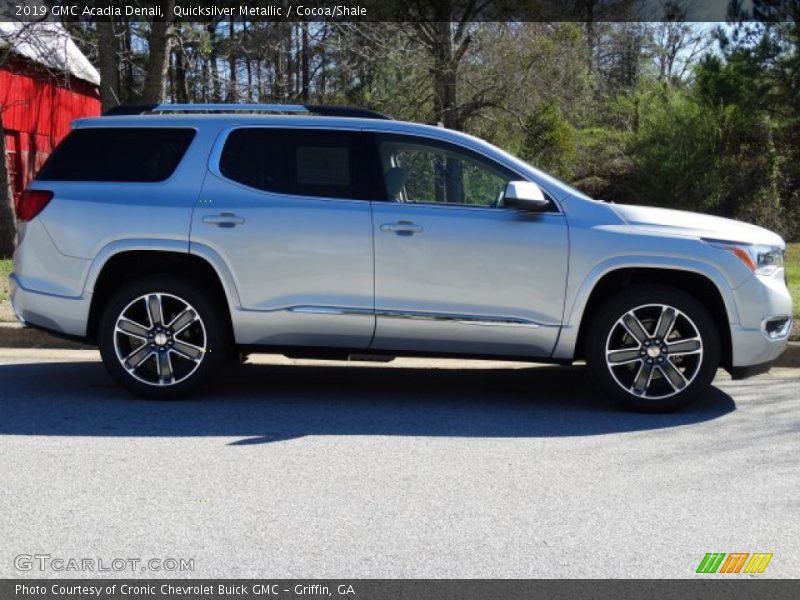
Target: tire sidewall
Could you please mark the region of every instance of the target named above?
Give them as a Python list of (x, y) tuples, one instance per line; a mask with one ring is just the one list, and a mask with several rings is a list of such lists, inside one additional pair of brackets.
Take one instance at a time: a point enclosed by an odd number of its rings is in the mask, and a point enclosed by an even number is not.
[[(183, 280), (164, 276), (153, 276), (132, 282), (113, 294), (102, 313), (98, 325), (97, 340), (103, 362), (110, 374), (123, 388), (140, 397), (151, 399), (178, 399), (188, 395), (215, 373), (222, 364), (230, 349), (230, 332), (224, 324), (220, 307), (210, 300), (207, 292), (201, 288)], [(170, 294), (185, 300), (196, 310), (203, 322), (206, 335), (206, 353), (197, 369), (185, 380), (170, 386), (149, 385), (137, 380), (126, 371), (120, 363), (115, 350), (114, 332), (117, 320), (124, 309), (136, 298), (151, 293), (161, 293)]]
[[(609, 299), (602, 307), (590, 326), (586, 347), (586, 358), (593, 378), (610, 395), (630, 409), (646, 412), (662, 412), (684, 407), (700, 394), (708, 389), (716, 374), (720, 361), (720, 337), (715, 321), (704, 305), (690, 295), (680, 290), (666, 286), (648, 285), (628, 288)], [(606, 343), (612, 327), (625, 312), (645, 304), (664, 304), (676, 308), (687, 315), (695, 323), (703, 343), (703, 356), (699, 371), (692, 382), (678, 394), (662, 399), (648, 399), (635, 396), (620, 386), (613, 376), (606, 362)]]

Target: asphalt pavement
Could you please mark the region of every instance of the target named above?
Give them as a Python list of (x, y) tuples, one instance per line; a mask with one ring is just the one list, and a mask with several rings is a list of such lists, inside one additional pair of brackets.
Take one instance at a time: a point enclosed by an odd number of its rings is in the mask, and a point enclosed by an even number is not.
[[(624, 412), (597, 393), (583, 368), (483, 362), (402, 360), (387, 364), (311, 362), (264, 356), (228, 372), (195, 399), (168, 403), (134, 399), (112, 384), (94, 351), (0, 349), (0, 577), (311, 577), (322, 578), (691, 577), (706, 552), (766, 552), (774, 555), (762, 577), (800, 576), (800, 370), (779, 370), (759, 378), (734, 382), (721, 373), (712, 392), (686, 411), (649, 416)], [(118, 570), (120, 558), (145, 561)]]

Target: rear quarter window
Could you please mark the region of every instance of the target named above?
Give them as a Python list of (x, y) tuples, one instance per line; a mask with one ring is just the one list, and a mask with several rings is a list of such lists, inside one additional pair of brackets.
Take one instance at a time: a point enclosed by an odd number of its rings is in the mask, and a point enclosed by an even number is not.
[(228, 179), (266, 192), (311, 197), (362, 199), (382, 199), (383, 195), (378, 158), (368, 134), (346, 130), (291, 129), (279, 128), (255, 128), (236, 129), (229, 134), (222, 151), (219, 164), (220, 173)]
[(36, 179), (48, 181), (162, 182), (170, 177), (177, 167), (195, 135), (195, 130), (186, 128), (109, 128), (76, 129), (66, 137), (46, 162), (39, 173)]

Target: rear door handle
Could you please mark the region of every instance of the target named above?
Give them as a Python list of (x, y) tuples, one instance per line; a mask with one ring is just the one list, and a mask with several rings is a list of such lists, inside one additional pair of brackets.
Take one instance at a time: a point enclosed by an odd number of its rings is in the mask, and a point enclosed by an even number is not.
[(243, 224), (245, 223), (245, 219), (238, 216), (233, 213), (227, 212), (223, 212), (216, 215), (208, 215), (203, 217), (202, 221), (207, 224), (216, 225), (220, 227), (228, 227), (228, 228)]
[(393, 223), (385, 223), (380, 226), (381, 231), (394, 232), (403, 235), (411, 235), (415, 233), (419, 233), (423, 231), (422, 227), (410, 221), (400, 221)]

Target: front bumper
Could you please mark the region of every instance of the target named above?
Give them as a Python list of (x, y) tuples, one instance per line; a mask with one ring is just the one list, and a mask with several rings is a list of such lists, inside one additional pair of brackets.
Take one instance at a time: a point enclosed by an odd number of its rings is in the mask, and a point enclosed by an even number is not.
[(26, 288), (21, 284), (18, 277), (13, 272), (9, 278), (10, 296), (12, 307), (18, 319), (23, 323), (66, 335), (82, 338), (86, 335), (89, 312), (91, 301), (91, 294), (85, 294), (78, 298), (60, 296), (34, 291)]
[[(747, 373), (754, 371), (765, 372), (769, 367), (764, 367), (779, 357), (787, 346), (791, 329), (792, 301), (781, 271), (772, 277), (752, 276), (734, 291), (740, 321), (731, 325), (732, 365), (731, 372)], [(785, 326), (775, 335), (775, 323), (781, 323)]]
[(746, 329), (734, 324), (731, 328), (732, 356), (732, 364), (733, 368), (742, 367), (748, 367), (776, 360), (783, 352), (787, 346), (789, 338), (788, 333), (785, 337), (778, 339), (770, 339), (762, 328), (754, 329)]
[(740, 380), (766, 373), (772, 368), (774, 361), (770, 361), (760, 364), (743, 367), (735, 367), (730, 369), (730, 374), (733, 380)]

